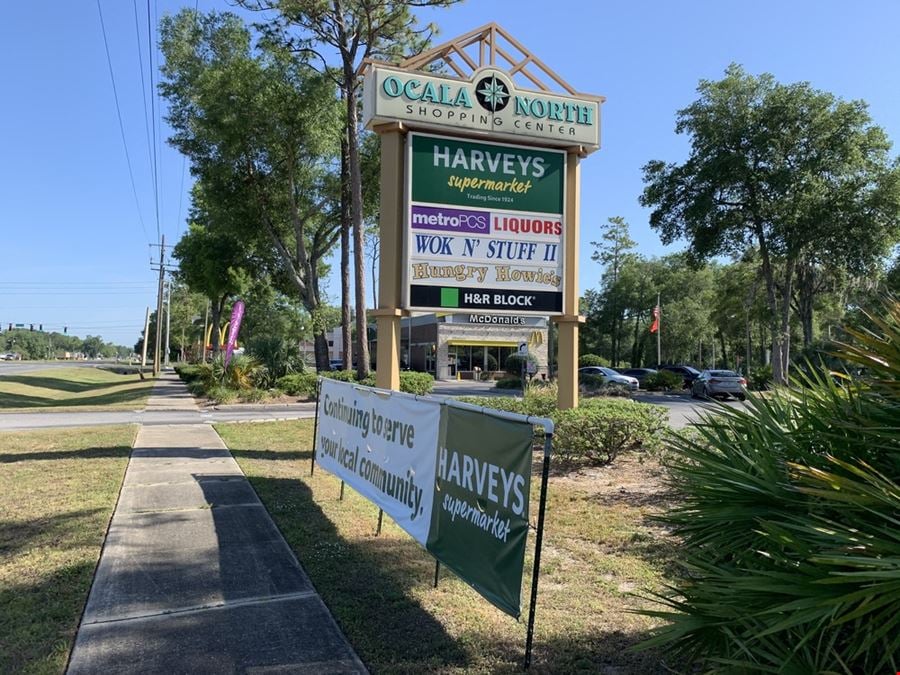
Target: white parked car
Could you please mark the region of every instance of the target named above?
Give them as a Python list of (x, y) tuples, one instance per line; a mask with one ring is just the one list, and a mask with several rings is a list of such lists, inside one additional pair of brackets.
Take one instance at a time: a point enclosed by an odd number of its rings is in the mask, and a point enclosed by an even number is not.
[(627, 387), (630, 391), (635, 391), (639, 389), (639, 382), (637, 378), (620, 374), (611, 368), (595, 366), (587, 366), (579, 368), (579, 376), (584, 375), (590, 375), (603, 377), (606, 384), (612, 384)]

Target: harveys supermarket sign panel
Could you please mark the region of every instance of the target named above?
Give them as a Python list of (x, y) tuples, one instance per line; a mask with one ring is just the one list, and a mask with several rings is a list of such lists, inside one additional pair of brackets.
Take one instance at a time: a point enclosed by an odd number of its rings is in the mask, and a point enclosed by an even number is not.
[(500, 70), (490, 67), (478, 69), (469, 80), (399, 70), (383, 66), (370, 66), (364, 75), (363, 120), (368, 127), (380, 122), (399, 121), (407, 122), (413, 127), (484, 133), (494, 138), (505, 137), (511, 140), (527, 138), (542, 144), (566, 147), (582, 146), (589, 151), (599, 149), (600, 107), (601, 97), (565, 96), (517, 88), (508, 75)]
[(563, 272), (565, 152), (412, 133), (408, 137), (408, 192), (405, 234), (405, 276), (406, 306), (414, 310), (463, 312), (482, 311), (547, 315), (560, 314), (563, 306)]

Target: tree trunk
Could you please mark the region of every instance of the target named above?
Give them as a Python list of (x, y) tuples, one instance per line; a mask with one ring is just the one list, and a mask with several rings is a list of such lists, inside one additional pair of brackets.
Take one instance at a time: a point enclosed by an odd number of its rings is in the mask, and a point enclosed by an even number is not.
[(783, 377), (782, 383), (787, 383), (789, 374), (790, 358), (790, 319), (793, 275), (795, 264), (794, 259), (789, 255), (786, 261), (785, 266), (784, 285), (782, 291), (782, 299), (780, 329), (780, 344), (781, 350), (780, 359)]
[(341, 332), (343, 349), (342, 358), (342, 369), (350, 370), (352, 363), (351, 301), (350, 278), (350, 271), (351, 193), (349, 167), (349, 145), (345, 131), (341, 141), (341, 233), (340, 237), (341, 255), (340, 267), (341, 281)]
[(796, 308), (802, 329), (803, 343), (804, 347), (808, 347), (813, 342), (814, 306), (817, 282), (815, 268), (808, 264), (801, 264), (797, 266), (796, 301)]
[(344, 75), (347, 88), (347, 122), (348, 160), (350, 176), (351, 200), (350, 214), (353, 231), (356, 316), (356, 338), (355, 351), (357, 360), (356, 371), (359, 380), (369, 375), (369, 352), (367, 334), (364, 258), (364, 235), (362, 221), (362, 194), (357, 103), (356, 74), (346, 68)]
[(314, 334), (314, 351), (317, 367), (321, 370), (326, 370), (330, 360), (329, 350), (327, 338), (325, 330), (322, 329)]
[(766, 296), (769, 312), (769, 325), (772, 349), (771, 358), (773, 381), (777, 384), (787, 384), (786, 372), (782, 361), (783, 356), (782, 333), (778, 326), (779, 312), (776, 284), (769, 254), (761, 227), (757, 227), (757, 234), (762, 262), (763, 272), (766, 284)]

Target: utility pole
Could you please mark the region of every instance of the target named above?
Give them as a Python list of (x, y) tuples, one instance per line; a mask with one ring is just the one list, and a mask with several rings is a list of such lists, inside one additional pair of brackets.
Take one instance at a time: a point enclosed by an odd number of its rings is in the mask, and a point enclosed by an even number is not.
[(146, 366), (147, 353), (149, 336), (149, 331), (150, 309), (148, 305), (146, 312), (144, 335), (142, 350), (141, 367), (140, 372), (141, 380), (144, 376), (144, 369)]
[[(162, 337), (162, 320), (163, 310), (165, 273), (171, 270), (172, 265), (165, 262), (165, 253), (166, 247), (164, 235), (161, 235), (161, 244), (151, 246), (158, 246), (160, 250), (159, 261), (158, 265), (159, 277), (156, 317), (157, 316), (154, 349), (153, 374), (158, 375), (160, 371), (161, 353), (163, 348)], [(166, 365), (168, 365), (168, 329), (165, 347), (166, 349)], [(152, 260), (151, 258), (151, 270), (157, 271)]]
[(170, 364), (170, 319), (171, 297), (172, 288), (171, 287), (171, 281), (169, 281), (166, 286), (167, 290), (166, 297), (166, 322), (165, 345), (165, 352), (164, 363), (167, 368)]
[(164, 257), (165, 249), (165, 238), (162, 234), (160, 248), (159, 271), (158, 293), (157, 302), (156, 321), (155, 342), (154, 349), (153, 372), (154, 376), (158, 375), (160, 371), (161, 339), (162, 334), (161, 327), (161, 323), (163, 307), (163, 289), (165, 273)]

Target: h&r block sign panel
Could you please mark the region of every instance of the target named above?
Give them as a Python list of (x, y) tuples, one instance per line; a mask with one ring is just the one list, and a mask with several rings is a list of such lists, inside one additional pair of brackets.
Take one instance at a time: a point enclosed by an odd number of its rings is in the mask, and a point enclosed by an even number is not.
[(409, 195), (405, 238), (407, 307), (417, 310), (487, 310), (548, 315), (562, 312), (563, 270), (565, 152), (521, 146), (481, 142), (414, 133), (409, 135)]

